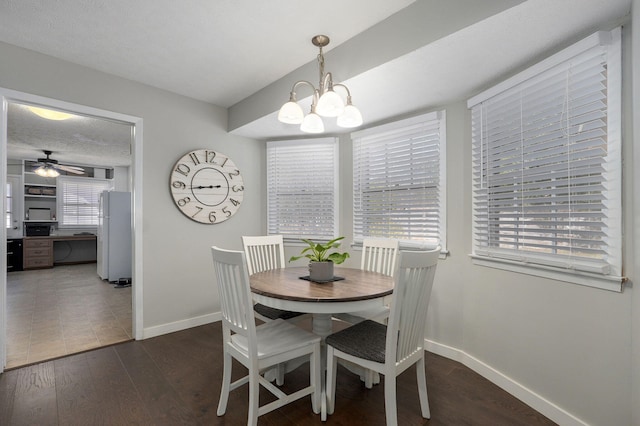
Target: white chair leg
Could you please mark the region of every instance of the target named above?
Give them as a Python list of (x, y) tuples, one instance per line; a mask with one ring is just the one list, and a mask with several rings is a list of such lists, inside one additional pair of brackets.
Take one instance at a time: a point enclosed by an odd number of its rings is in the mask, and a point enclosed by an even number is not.
[(327, 359), (326, 384), (327, 414), (333, 414), (335, 407), (335, 393), (336, 383), (337, 361), (334, 355), (334, 350), (332, 346), (327, 346)]
[(430, 419), (430, 408), (429, 406), (427, 389), (425, 371), (425, 361), (423, 356), (416, 364), (417, 381), (418, 387), (421, 410), (423, 418)]
[(259, 405), (259, 390), (260, 386), (259, 379), (259, 373), (256, 368), (249, 368), (249, 401), (248, 426), (256, 426), (258, 417)]
[(386, 426), (397, 426), (397, 411), (396, 388), (396, 377), (394, 373), (385, 375), (384, 389), (385, 399)]
[(217, 415), (220, 416), (225, 415), (230, 389), (232, 359), (230, 354), (225, 352), (223, 355), (223, 376), (220, 397), (218, 406), (217, 411)]
[(312, 409), (315, 414), (319, 414), (321, 410), (321, 398), (322, 394), (321, 377), (321, 357), (319, 344), (312, 354), (310, 360), (310, 383), (315, 389), (311, 396), (312, 400)]
[(278, 386), (282, 386), (284, 384), (285, 364), (281, 363), (277, 365), (276, 370), (276, 383)]

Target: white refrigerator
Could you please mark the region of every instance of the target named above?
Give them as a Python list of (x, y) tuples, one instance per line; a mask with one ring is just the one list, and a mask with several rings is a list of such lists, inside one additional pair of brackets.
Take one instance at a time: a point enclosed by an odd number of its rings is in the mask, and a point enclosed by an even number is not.
[(113, 282), (126, 279), (131, 279), (132, 273), (131, 192), (102, 191), (99, 198), (99, 210), (97, 234), (97, 272), (100, 278)]

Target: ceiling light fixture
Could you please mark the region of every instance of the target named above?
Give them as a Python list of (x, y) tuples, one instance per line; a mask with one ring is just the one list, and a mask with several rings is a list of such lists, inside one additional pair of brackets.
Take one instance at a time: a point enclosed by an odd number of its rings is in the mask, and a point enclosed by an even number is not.
[(35, 171), (36, 174), (42, 177), (47, 177), (54, 178), (59, 176), (61, 174), (56, 170), (52, 167), (53, 166), (46, 164), (48, 165), (43, 165), (37, 168)]
[(69, 118), (75, 117), (75, 115), (67, 113), (61, 111), (53, 110), (31, 106), (26, 107), (33, 113), (41, 117), (46, 119), (59, 121), (64, 120), (71, 119)]
[[(324, 35), (317, 35), (310, 41), (319, 48), (318, 60), (320, 80), (318, 90), (310, 82), (302, 80), (295, 83), (292, 88), (289, 101), (282, 106), (278, 114), (278, 121), (289, 124), (299, 124), (302, 131), (308, 133), (324, 133), (324, 124), (321, 117), (337, 117), (337, 125), (344, 128), (351, 128), (360, 126), (363, 122), (361, 113), (352, 103), (350, 91), (345, 85), (333, 82), (331, 73), (324, 73), (324, 62), (323, 47), (329, 44), (330, 38)], [(313, 96), (310, 113), (305, 116), (303, 111), (296, 99), (296, 89), (301, 85), (309, 85), (313, 91)], [(341, 96), (333, 90), (338, 87), (345, 89), (347, 95), (346, 105)]]

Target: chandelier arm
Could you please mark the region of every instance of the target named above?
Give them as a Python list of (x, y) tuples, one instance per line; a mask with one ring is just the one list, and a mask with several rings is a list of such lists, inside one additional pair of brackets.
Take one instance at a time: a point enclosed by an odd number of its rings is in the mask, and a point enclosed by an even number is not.
[(350, 99), (351, 97), (350, 91), (346, 85), (339, 83), (335, 83), (337, 84), (332, 84), (332, 87), (341, 87), (345, 89), (347, 93), (348, 98)]
[(295, 83), (292, 87), (290, 94), (290, 100), (295, 102), (297, 101), (295, 96), (296, 94), (296, 89), (301, 85), (307, 85), (311, 87), (311, 88), (314, 92), (314, 94), (316, 90), (314, 85), (313, 84), (309, 82), (304, 80), (300, 80)]

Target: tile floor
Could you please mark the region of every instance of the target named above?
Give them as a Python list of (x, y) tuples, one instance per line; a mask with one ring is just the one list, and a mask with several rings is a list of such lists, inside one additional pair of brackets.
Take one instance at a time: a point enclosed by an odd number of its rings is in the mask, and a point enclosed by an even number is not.
[(51, 269), (13, 272), (7, 274), (7, 368), (13, 368), (117, 343), (132, 339), (132, 320), (131, 287), (119, 288), (99, 278), (96, 272), (96, 264), (86, 264), (57, 266)]

